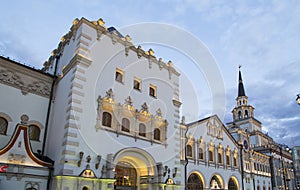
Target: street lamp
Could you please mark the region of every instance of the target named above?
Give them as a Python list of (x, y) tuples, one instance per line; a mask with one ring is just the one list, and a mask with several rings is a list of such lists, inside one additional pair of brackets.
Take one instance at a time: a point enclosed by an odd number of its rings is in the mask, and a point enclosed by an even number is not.
[(297, 94), (296, 102), (297, 102), (299, 106), (300, 104), (300, 94)]

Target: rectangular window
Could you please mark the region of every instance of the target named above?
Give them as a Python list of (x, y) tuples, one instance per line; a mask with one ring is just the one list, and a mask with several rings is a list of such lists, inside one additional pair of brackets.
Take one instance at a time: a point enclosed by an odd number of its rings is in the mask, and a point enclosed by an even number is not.
[(133, 86), (134, 89), (141, 91), (141, 80), (135, 77), (134, 79)]
[(156, 86), (155, 86), (151, 84), (150, 83), (149, 91), (149, 95), (153, 97), (156, 97)]
[(116, 67), (115, 80), (121, 83), (124, 83), (124, 73), (121, 69), (117, 68)]

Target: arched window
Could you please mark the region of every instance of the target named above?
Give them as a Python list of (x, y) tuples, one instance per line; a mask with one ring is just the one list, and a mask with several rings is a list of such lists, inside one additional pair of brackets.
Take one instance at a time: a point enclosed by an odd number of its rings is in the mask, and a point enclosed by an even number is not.
[(147, 137), (146, 136), (146, 126), (142, 123), (140, 123), (139, 126), (139, 136)]
[(234, 157), (233, 163), (234, 161), (234, 166), (237, 166), (237, 157)]
[(201, 148), (199, 148), (199, 158), (200, 160), (204, 160), (204, 156), (203, 149)]
[(88, 190), (90, 189), (86, 186), (85, 186), (81, 189), (84, 190)]
[(230, 166), (230, 156), (228, 155), (226, 155), (226, 165), (229, 166)]
[(242, 119), (242, 115), (241, 111), (238, 111), (238, 118), (241, 119)]
[(192, 157), (193, 155), (192, 150), (192, 146), (191, 145), (187, 145), (186, 147), (186, 151), (187, 157)]
[(238, 190), (238, 188), (236, 183), (231, 177), (228, 183), (228, 189), (231, 190)]
[(39, 141), (40, 135), (40, 128), (38, 126), (34, 125), (29, 125), (29, 138), (30, 140)]
[(103, 112), (102, 119), (102, 125), (107, 127), (111, 127), (112, 119), (112, 115), (111, 114), (107, 112)]
[(219, 151), (218, 156), (218, 163), (221, 164), (222, 164), (222, 155)]
[(209, 161), (212, 162), (214, 161), (213, 152), (212, 150), (209, 150)]
[(249, 117), (248, 112), (248, 110), (245, 110), (245, 117), (248, 118)]
[(0, 118), (0, 135), (6, 135), (7, 132), (8, 122), (5, 118), (1, 117)]
[(156, 128), (155, 130), (154, 128), (154, 139), (156, 140), (160, 140), (160, 129)]
[(203, 190), (204, 184), (200, 177), (196, 174), (195, 173), (191, 174), (188, 178), (187, 185), (187, 189), (190, 190)]
[(258, 184), (257, 189), (258, 190), (260, 190), (260, 186)]
[(130, 123), (129, 119), (125, 118), (123, 118), (122, 121), (122, 131), (126, 132), (130, 132)]

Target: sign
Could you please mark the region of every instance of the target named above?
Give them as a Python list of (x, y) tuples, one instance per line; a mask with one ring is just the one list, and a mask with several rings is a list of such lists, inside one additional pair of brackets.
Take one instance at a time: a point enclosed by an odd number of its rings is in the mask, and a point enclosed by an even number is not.
[(4, 166), (0, 166), (0, 173), (6, 173), (7, 171), (5, 170), (9, 167), (5, 165)]

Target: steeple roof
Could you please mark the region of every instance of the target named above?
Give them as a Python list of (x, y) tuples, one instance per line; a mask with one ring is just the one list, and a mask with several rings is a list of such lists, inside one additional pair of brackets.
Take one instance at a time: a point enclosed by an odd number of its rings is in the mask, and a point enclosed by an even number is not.
[(241, 66), (239, 66), (239, 76), (238, 91), (238, 97), (242, 96), (246, 96), (245, 93), (244, 87), (242, 79), (241, 70), (240, 71)]

